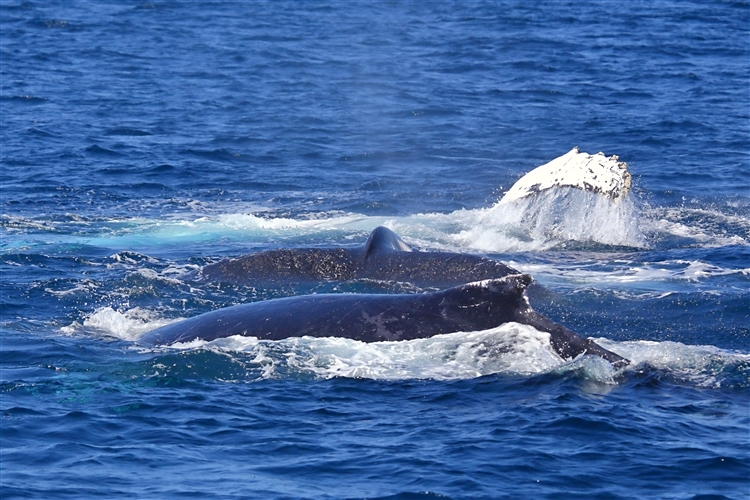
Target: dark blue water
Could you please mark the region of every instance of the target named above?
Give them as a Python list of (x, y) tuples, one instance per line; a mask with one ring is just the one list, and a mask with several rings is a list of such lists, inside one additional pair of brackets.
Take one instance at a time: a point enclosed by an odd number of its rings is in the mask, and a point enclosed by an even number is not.
[[(0, 490), (1, 498), (562, 498), (749, 498), (750, 487), (750, 6), (747, 2), (353, 2), (45, 2), (2, 0), (0, 14), (1, 151)], [(225, 257), (271, 248), (360, 244), (377, 224), (389, 226), (418, 248), (480, 253), (511, 263), (543, 284), (529, 293), (535, 308), (634, 362), (619, 372), (597, 358), (562, 362), (532, 328), (512, 324), (484, 332), (462, 332), (435, 339), (367, 345), (343, 339), (292, 339), (275, 343), (235, 338), (157, 349), (141, 347), (138, 336), (162, 324), (230, 305), (313, 291), (358, 292), (352, 285), (321, 284), (310, 288), (233, 286), (196, 280), (196, 269)], [(522, 174), (576, 147), (593, 154), (601, 151), (627, 162), (635, 182), (629, 199), (617, 204), (569, 188), (512, 206), (495, 204)]]

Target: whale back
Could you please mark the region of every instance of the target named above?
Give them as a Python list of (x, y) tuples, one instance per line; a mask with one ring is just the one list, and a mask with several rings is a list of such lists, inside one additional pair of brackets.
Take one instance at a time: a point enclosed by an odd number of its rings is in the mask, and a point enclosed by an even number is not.
[(491, 279), (469, 283), (455, 287), (439, 292), (441, 315), (456, 324), (456, 331), (472, 331), (493, 328), (507, 322), (516, 321), (530, 308), (525, 295), (525, 290), (532, 281), (531, 276), (518, 273), (495, 279)]
[(504, 278), (460, 285), (446, 290), (422, 294), (313, 294), (249, 303), (213, 311), (162, 327), (143, 336), (141, 342), (148, 344), (167, 344), (201, 339), (206, 341), (234, 335), (250, 336), (271, 340), (303, 336), (326, 337), (346, 337), (367, 342), (403, 340), (430, 337), (439, 334), (487, 329), (515, 319), (528, 308), (523, 292), (532, 279), (527, 275), (512, 275)]
[(148, 332), (139, 341), (144, 344), (159, 345), (202, 339), (206, 341), (234, 335), (250, 336), (270, 340), (307, 336), (320, 337), (344, 337), (365, 342), (396, 341), (430, 337), (441, 334), (486, 330), (510, 322), (519, 322), (549, 333), (552, 347), (564, 359), (572, 359), (583, 354), (598, 355), (620, 367), (628, 364), (626, 360), (535, 312), (530, 306), (524, 292), (533, 279), (527, 274), (514, 274), (500, 278), (469, 283), (441, 291), (421, 294), (317, 294), (284, 298), (239, 305), (210, 312)]
[(408, 283), (418, 287), (435, 289), (449, 287), (476, 281), (498, 278), (519, 272), (498, 261), (477, 255), (446, 252), (421, 252), (413, 249), (390, 229), (381, 226), (374, 229), (363, 246), (344, 248), (307, 248), (270, 250), (224, 260), (204, 266), (199, 275), (204, 279), (243, 284), (281, 284), (285, 285), (337, 281), (372, 280), (382, 283)]

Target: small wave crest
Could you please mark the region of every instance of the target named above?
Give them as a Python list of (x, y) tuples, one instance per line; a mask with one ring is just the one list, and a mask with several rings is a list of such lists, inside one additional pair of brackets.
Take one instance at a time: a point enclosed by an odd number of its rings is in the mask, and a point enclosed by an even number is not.
[[(75, 239), (83, 243), (105, 247), (143, 249), (168, 245), (205, 244), (214, 242), (248, 244), (330, 244), (343, 241), (357, 242), (378, 225), (388, 226), (415, 246), (430, 249), (495, 253), (530, 252), (558, 249), (579, 250), (624, 249), (647, 249), (671, 246), (713, 247), (731, 245), (747, 245), (750, 241), (750, 219), (740, 215), (726, 214), (718, 209), (696, 209), (641, 206), (632, 194), (618, 201), (574, 188), (564, 187), (544, 191), (536, 195), (482, 209), (460, 210), (449, 213), (427, 213), (388, 217), (349, 213), (326, 213), (276, 217), (269, 213), (226, 213), (219, 215), (203, 215), (197, 218), (156, 220), (148, 219), (117, 220), (115, 230), (103, 220), (101, 233), (92, 227)], [(25, 228), (48, 233), (55, 229), (31, 221), (25, 221)], [(36, 244), (49, 245), (48, 234)], [(68, 244), (71, 236), (65, 235), (59, 242)], [(30, 235), (24, 244), (33, 244), (36, 240)]]
[(617, 259), (612, 261), (586, 261), (580, 260), (570, 263), (565, 262), (545, 263), (512, 263), (520, 271), (531, 274), (538, 279), (543, 277), (546, 282), (561, 281), (578, 285), (594, 285), (599, 288), (604, 287), (629, 288), (634, 286), (645, 288), (655, 287), (665, 293), (664, 284), (677, 285), (669, 291), (694, 290), (693, 284), (700, 282), (705, 285), (712, 278), (735, 278), (744, 282), (750, 274), (750, 268), (736, 268), (719, 266), (702, 260), (684, 260), (680, 259), (649, 262), (641, 262), (624, 259)]
[[(285, 244), (325, 244), (357, 239), (380, 224), (391, 228), (417, 246), (434, 249), (496, 253), (542, 251), (551, 249), (598, 250), (609, 247), (638, 249), (671, 246), (713, 247), (727, 245), (747, 245), (750, 241), (750, 222), (746, 201), (728, 202), (722, 207), (702, 206), (696, 199), (677, 207), (653, 207), (636, 199), (629, 189), (629, 173), (621, 178), (627, 180), (621, 192), (629, 195), (612, 197), (595, 193), (608, 191), (602, 188), (593, 189), (602, 178), (586, 166), (592, 161), (608, 165), (620, 175), (624, 172), (616, 157), (606, 158), (602, 155), (588, 155), (575, 149), (542, 167), (542, 180), (529, 173), (517, 183), (527, 187), (523, 197), (512, 196), (513, 188), (499, 201), (489, 208), (464, 209), (448, 213), (427, 213), (387, 217), (343, 212), (310, 212), (308, 205), (295, 210), (286, 206), (280, 211), (269, 206), (249, 206), (230, 202), (222, 204), (192, 200), (169, 200), (176, 213), (163, 219), (78, 220), (69, 216), (53, 219), (46, 217), (29, 219), (6, 216), (0, 217), (0, 226), (9, 231), (29, 233), (23, 245), (48, 245), (50, 233), (59, 235), (61, 244), (75, 242), (110, 248), (144, 248), (192, 243), (236, 242), (242, 245), (255, 242), (261, 246)], [(556, 173), (549, 173), (543, 168), (552, 164), (566, 167)], [(45, 233), (40, 239), (35, 232)]]
[[(309, 241), (315, 244), (329, 240), (332, 235), (338, 240), (369, 232), (378, 225), (386, 225), (421, 247), (460, 251), (472, 250), (493, 253), (538, 251), (556, 248), (596, 246), (645, 247), (645, 240), (639, 229), (639, 213), (631, 197), (614, 202), (606, 197), (572, 188), (562, 188), (542, 192), (536, 196), (498, 204), (488, 209), (461, 210), (447, 214), (430, 213), (388, 218), (355, 214), (322, 215), (318, 218), (263, 217), (252, 214), (228, 214), (181, 221), (132, 221), (133, 225), (124, 234), (104, 236), (122, 246), (123, 239), (136, 241), (140, 246), (178, 243), (192, 241), (204, 243), (213, 239), (219, 240), (254, 241), (265, 244), (270, 240)], [(143, 226), (142, 234), (150, 236), (148, 240), (133, 235), (139, 232), (137, 225)], [(98, 238), (97, 243), (106, 243)]]

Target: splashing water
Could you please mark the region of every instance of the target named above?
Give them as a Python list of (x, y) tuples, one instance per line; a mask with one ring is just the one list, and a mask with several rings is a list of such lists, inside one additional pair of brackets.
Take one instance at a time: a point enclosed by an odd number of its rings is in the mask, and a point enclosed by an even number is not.
[(645, 240), (639, 229), (639, 215), (631, 197), (618, 201), (613, 201), (603, 196), (573, 188), (560, 188), (545, 191), (535, 196), (519, 199), (509, 203), (500, 203), (478, 214), (476, 224), (460, 232), (457, 239), (473, 249), (490, 252), (535, 251), (559, 247), (572, 244), (597, 244), (633, 247), (644, 247)]

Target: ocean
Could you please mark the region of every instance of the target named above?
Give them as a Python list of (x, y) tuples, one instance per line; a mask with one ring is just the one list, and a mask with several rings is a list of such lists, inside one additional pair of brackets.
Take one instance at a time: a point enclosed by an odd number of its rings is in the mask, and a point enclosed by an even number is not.
[[(717, 0), (591, 1), (212, 1), (0, 0), (0, 407), (0, 498), (425, 499), (581, 498), (750, 499), (750, 2)], [(249, 253), (282, 248), (353, 247), (382, 224), (416, 248), (483, 255), (507, 263), (537, 280), (528, 297), (538, 311), (633, 362), (621, 370), (596, 357), (562, 361), (534, 328), (512, 322), (491, 330), (448, 334), (428, 339), (367, 344), (347, 339), (299, 337), (275, 342), (236, 337), (161, 347), (141, 345), (140, 336), (164, 324), (236, 304), (303, 294), (377, 292), (383, 283), (235, 284), (198, 279), (201, 266)], [(619, 202), (572, 188), (556, 189), (508, 206), (497, 202), (523, 174), (572, 150), (620, 156), (633, 176), (631, 193)], [(400, 282), (396, 293), (425, 292)]]

